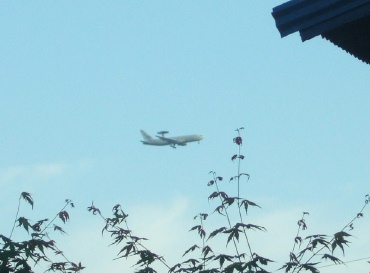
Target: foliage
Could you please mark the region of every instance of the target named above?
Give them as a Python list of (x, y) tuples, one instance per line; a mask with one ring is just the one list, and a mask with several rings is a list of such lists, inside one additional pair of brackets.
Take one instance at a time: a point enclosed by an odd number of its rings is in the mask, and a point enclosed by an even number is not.
[[(336, 256), (338, 252), (343, 255), (349, 243), (350, 233), (356, 221), (364, 216), (364, 211), (370, 200), (370, 195), (365, 195), (365, 203), (359, 213), (343, 228), (332, 235), (316, 234), (303, 237), (301, 232), (308, 229), (306, 218), (309, 212), (303, 212), (302, 216), (297, 222), (297, 233), (292, 241), (293, 246), (288, 256), (288, 261), (279, 265), (274, 261), (255, 251), (250, 242), (250, 238), (254, 232), (266, 232), (266, 228), (249, 220), (248, 210), (261, 208), (257, 203), (241, 196), (240, 188), (250, 180), (250, 175), (241, 171), (241, 163), (246, 157), (240, 153), (243, 143), (241, 132), (244, 128), (238, 128), (237, 136), (233, 139), (238, 151), (230, 158), (237, 168), (236, 175), (230, 177), (228, 181), (235, 186), (235, 194), (231, 195), (223, 189), (227, 180), (213, 171), (209, 173), (212, 178), (206, 185), (212, 189), (208, 198), (209, 202), (216, 203), (211, 213), (199, 213), (193, 218), (199, 222), (188, 231), (196, 233), (200, 241), (192, 244), (183, 254), (184, 260), (172, 266), (168, 265), (164, 258), (148, 249), (145, 245), (146, 238), (138, 236), (128, 227), (128, 217), (119, 204), (112, 207), (112, 217), (105, 217), (102, 213), (93, 203), (87, 209), (94, 215), (100, 216), (104, 223), (101, 233), (109, 235), (112, 240), (111, 244), (120, 247), (115, 260), (130, 257), (137, 261), (133, 264), (136, 273), (156, 273), (157, 264), (160, 263), (166, 267), (169, 273), (266, 273), (271, 265), (281, 271), (288, 273), (308, 272), (318, 273), (322, 263), (327, 262), (334, 264), (345, 264), (342, 260)], [(73, 202), (67, 199), (65, 205), (55, 216), (52, 220), (44, 219), (35, 222), (23, 216), (18, 216), (22, 199), (33, 208), (34, 204), (32, 196), (26, 192), (20, 194), (15, 220), (9, 237), (0, 234), (0, 273), (33, 273), (35, 268), (41, 264), (47, 268), (45, 272), (59, 272), (66, 273), (79, 272), (85, 268), (79, 263), (71, 262), (57, 246), (55, 241), (50, 238), (49, 231), (65, 233), (64, 229), (55, 223), (58, 219), (64, 224), (71, 218), (66, 210), (67, 206), (74, 207)], [(21, 241), (16, 241), (12, 239), (15, 228), (21, 228), (26, 231), (27, 240)], [(219, 226), (208, 231), (206, 224), (210, 217), (220, 217)], [(219, 244), (220, 239), (224, 244)]]
[(128, 214), (124, 213), (120, 205), (118, 204), (113, 207), (112, 212), (113, 216), (111, 218), (107, 217), (104, 217), (99, 209), (95, 207), (93, 203), (88, 207), (88, 211), (92, 212), (94, 215), (98, 215), (104, 220), (105, 224), (102, 230), (102, 234), (107, 233), (112, 237), (113, 241), (110, 245), (123, 245), (117, 255), (117, 259), (132, 257), (132, 256), (138, 258), (135, 266), (139, 266), (138, 267), (137, 273), (153, 273), (158, 272), (151, 266), (156, 262), (160, 262), (169, 268), (164, 259), (160, 256), (149, 250), (144, 246), (142, 242), (148, 239), (136, 236), (133, 232), (129, 229), (127, 220)]
[[(163, 258), (147, 249), (143, 244), (146, 239), (135, 236), (128, 227), (127, 220), (128, 215), (124, 213), (118, 204), (113, 209), (113, 218), (106, 218), (102, 216), (100, 211), (93, 204), (87, 209), (94, 214), (98, 214), (106, 221), (102, 232), (109, 232), (115, 245), (123, 245), (117, 256), (117, 259), (136, 255), (137, 272), (154, 272), (154, 262), (159, 262), (163, 264), (169, 269), (169, 273), (231, 273), (235, 272), (256, 273), (267, 273), (267, 266), (275, 262), (254, 251), (249, 239), (253, 232), (266, 232), (265, 227), (248, 221), (248, 211), (252, 208), (261, 208), (257, 203), (240, 196), (240, 190), (243, 183), (249, 181), (251, 175), (241, 171), (241, 162), (246, 157), (240, 153), (243, 142), (241, 132), (244, 128), (236, 129), (237, 135), (233, 140), (237, 147), (237, 153), (231, 157), (232, 162), (237, 162), (237, 173), (229, 179), (229, 183), (235, 183), (236, 189), (236, 196), (231, 196), (220, 188), (226, 183), (224, 178), (213, 171), (209, 172), (212, 178), (206, 185), (214, 189), (207, 200), (217, 202), (211, 217), (219, 216), (223, 219), (225, 224), (208, 232), (205, 227), (205, 223), (210, 216), (208, 213), (199, 213), (194, 218), (200, 223), (190, 228), (189, 232), (196, 232), (200, 239), (200, 243), (193, 244), (184, 252), (183, 257), (193, 255), (170, 267), (169, 267)], [(343, 255), (349, 242), (347, 238), (351, 236), (348, 232), (353, 229), (354, 222), (363, 216), (363, 212), (370, 200), (370, 196), (366, 195), (364, 205), (358, 214), (341, 230), (332, 235), (316, 234), (302, 237), (301, 232), (308, 229), (306, 218), (309, 212), (303, 212), (301, 219), (297, 221), (298, 228), (292, 249), (288, 256), (289, 260), (281, 265), (278, 270), (289, 272), (310, 272), (315, 273), (319, 272), (319, 267), (323, 262), (328, 261), (334, 264), (343, 264), (344, 262), (334, 255), (335, 250), (340, 249)], [(220, 244), (211, 245), (215, 238), (219, 238), (225, 242), (222, 249), (216, 249)], [(230, 244), (233, 250), (227, 250)], [(121, 223), (125, 227), (120, 227)]]
[[(56, 215), (52, 220), (44, 219), (34, 222), (22, 216), (18, 218), (18, 215), (22, 199), (28, 203), (33, 208), (34, 202), (32, 196), (26, 192), (22, 192), (20, 196), (15, 220), (10, 234), (8, 237), (0, 233), (0, 273), (7, 273), (13, 272), (22, 273), (34, 273), (33, 269), (38, 265), (46, 265), (48, 271), (65, 273), (80, 272), (84, 267), (79, 263), (70, 262), (63, 253), (57, 246), (55, 241), (50, 238), (49, 230), (66, 233), (59, 225), (54, 224), (58, 218), (65, 224), (69, 219), (69, 213), (65, 210), (67, 206), (74, 207), (73, 203), (70, 199), (65, 200), (66, 204)], [(11, 240), (16, 227), (22, 227), (27, 233), (28, 240), (18, 241)], [(55, 261), (59, 256), (63, 261)]]

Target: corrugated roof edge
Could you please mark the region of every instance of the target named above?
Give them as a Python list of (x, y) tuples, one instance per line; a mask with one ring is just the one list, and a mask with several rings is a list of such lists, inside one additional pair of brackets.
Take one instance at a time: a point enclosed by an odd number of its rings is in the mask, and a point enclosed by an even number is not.
[(321, 34), (322, 39), (326, 40), (330, 42), (337, 47), (345, 51), (352, 56), (358, 60), (359, 60), (364, 63), (370, 65), (370, 62), (364, 59), (363, 59), (359, 56), (348, 50), (344, 48), (340, 45), (333, 41), (332, 41), (328, 38), (322, 35)]
[[(274, 17), (276, 25), (282, 37), (284, 37), (297, 31), (312, 27), (317, 24), (322, 24), (326, 21), (358, 7), (362, 5), (370, 2), (370, 0), (359, 0), (355, 1), (341, 0), (293, 0), (273, 8), (272, 16)], [(310, 38), (318, 35), (321, 33), (312, 33)]]

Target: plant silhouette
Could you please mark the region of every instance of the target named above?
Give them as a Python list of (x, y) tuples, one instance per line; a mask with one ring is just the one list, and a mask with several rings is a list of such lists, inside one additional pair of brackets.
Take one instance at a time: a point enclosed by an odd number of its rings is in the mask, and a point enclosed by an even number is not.
[[(81, 264), (70, 261), (58, 247), (56, 243), (51, 237), (49, 230), (53, 227), (51, 231), (65, 233), (61, 226), (55, 224), (58, 218), (65, 224), (69, 219), (69, 215), (66, 209), (69, 206), (74, 207), (73, 203), (70, 199), (65, 200), (65, 204), (61, 210), (56, 214), (52, 220), (44, 219), (34, 222), (22, 216), (18, 218), (22, 199), (28, 203), (33, 208), (34, 202), (30, 193), (22, 192), (19, 199), (15, 220), (9, 236), (0, 234), (0, 238), (2, 242), (0, 242), (0, 273), (7, 273), (13, 272), (22, 273), (33, 273), (35, 268), (38, 266), (42, 267), (46, 266), (46, 271), (67, 273), (78, 272), (85, 268)], [(27, 240), (17, 242), (11, 239), (16, 227), (22, 227), (27, 233)]]
[[(139, 267), (135, 272), (145, 273), (150, 272), (157, 272), (154, 268), (154, 262), (159, 262), (163, 264), (169, 269), (169, 273), (231, 273), (235, 272), (252, 273), (262, 273), (269, 272), (266, 268), (274, 263), (276, 270), (288, 272), (307, 272), (317, 273), (321, 264), (327, 261), (333, 264), (345, 264), (342, 260), (333, 255), (338, 248), (344, 254), (349, 242), (347, 238), (351, 236), (348, 232), (353, 229), (354, 222), (363, 216), (363, 212), (370, 200), (370, 195), (365, 195), (365, 203), (359, 213), (341, 230), (332, 235), (316, 234), (302, 237), (301, 232), (308, 229), (306, 218), (310, 213), (304, 211), (297, 223), (298, 228), (296, 235), (292, 241), (293, 245), (292, 249), (288, 256), (288, 261), (284, 263), (279, 263), (263, 256), (254, 251), (249, 239), (255, 231), (266, 232), (266, 228), (260, 225), (249, 222), (248, 212), (252, 208), (261, 208), (257, 203), (241, 196), (240, 188), (250, 180), (250, 174), (241, 171), (241, 164), (245, 157), (242, 153), (243, 139), (241, 133), (244, 128), (242, 127), (235, 130), (238, 134), (232, 141), (237, 147), (237, 152), (231, 156), (231, 161), (237, 164), (236, 175), (229, 178), (229, 183), (235, 183), (235, 197), (221, 189), (225, 186), (225, 179), (214, 171), (208, 173), (213, 177), (206, 185), (214, 189), (208, 197), (208, 201), (217, 203), (211, 214), (205, 213), (199, 213), (193, 218), (200, 223), (190, 228), (189, 232), (196, 232), (199, 237), (200, 243), (192, 244), (183, 254), (186, 259), (170, 267), (161, 256), (153, 253), (144, 246), (144, 238), (134, 236), (127, 224), (127, 215), (121, 209), (117, 210), (121, 206), (117, 205), (113, 208), (113, 218), (103, 218), (106, 224), (103, 230), (111, 233), (113, 244), (125, 244), (118, 254), (118, 258), (133, 256), (137, 256), (138, 260), (135, 265)], [(210, 216), (215, 217), (218, 215), (224, 224), (208, 232), (205, 225)], [(100, 210), (93, 205), (87, 208), (95, 214), (101, 215)], [(224, 240), (224, 244), (211, 245), (213, 240), (218, 239)], [(125, 228), (117, 226), (124, 222)], [(227, 246), (232, 245), (232, 252)]]
[[(261, 209), (260, 205), (248, 198), (241, 196), (241, 188), (247, 186), (251, 176), (247, 173), (241, 171), (242, 161), (246, 158), (242, 153), (243, 139), (241, 133), (244, 128), (236, 128), (236, 135), (233, 141), (237, 148), (237, 152), (231, 156), (232, 164), (236, 165), (236, 174), (227, 179), (213, 171), (209, 172), (212, 179), (206, 183), (211, 190), (208, 201), (213, 207), (210, 213), (199, 213), (193, 218), (199, 222), (188, 231), (198, 234), (199, 239), (188, 248), (174, 265), (170, 266), (162, 256), (153, 252), (145, 246), (146, 238), (138, 236), (129, 228), (128, 217), (119, 204), (113, 206), (110, 217), (106, 217), (93, 203), (87, 208), (89, 212), (100, 217), (104, 223), (101, 233), (109, 235), (112, 241), (110, 245), (118, 246), (119, 250), (114, 260), (131, 257), (134, 261), (135, 273), (157, 273), (158, 264), (164, 265), (169, 273), (261, 273), (281, 271), (288, 273), (308, 272), (318, 273), (320, 268), (326, 265), (346, 264), (337, 256), (345, 254), (349, 245), (350, 232), (354, 229), (355, 223), (364, 216), (364, 211), (370, 201), (370, 196), (366, 194), (364, 204), (360, 210), (343, 228), (332, 235), (318, 234), (303, 236), (303, 231), (307, 233), (308, 227), (306, 219), (309, 213), (304, 211), (301, 218), (297, 221), (297, 231), (291, 242), (292, 246), (291, 250), (287, 255), (287, 262), (280, 262), (266, 257), (262, 254), (255, 251), (250, 239), (256, 231), (268, 236), (267, 228), (253, 222), (248, 212), (252, 209)], [(46, 219), (35, 221), (19, 215), (22, 200), (33, 208), (34, 201), (30, 193), (22, 192), (19, 198), (15, 219), (8, 237), (0, 233), (0, 273), (33, 273), (37, 266), (42, 265), (46, 272), (52, 272), (73, 273), (82, 271), (85, 267), (80, 263), (70, 261), (51, 237), (51, 233), (56, 232), (66, 234), (62, 227), (55, 222), (60, 221), (62, 225), (71, 220), (66, 208), (75, 206), (70, 199), (65, 200), (65, 205), (55, 215), (52, 220)], [(12, 240), (16, 228), (20, 228), (26, 231), (27, 240), (17, 241)], [(210, 218), (215, 219), (219, 226), (215, 228), (207, 224)], [(223, 188), (233, 187), (227, 191)]]

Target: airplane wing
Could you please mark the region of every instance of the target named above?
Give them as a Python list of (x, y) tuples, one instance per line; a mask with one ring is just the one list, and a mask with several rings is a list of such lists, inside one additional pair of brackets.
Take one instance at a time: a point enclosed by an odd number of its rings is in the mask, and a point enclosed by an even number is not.
[(166, 141), (171, 144), (174, 144), (184, 146), (186, 145), (186, 141), (185, 140), (183, 141), (176, 139), (168, 138), (161, 136), (159, 136), (157, 135), (158, 138), (164, 141)]

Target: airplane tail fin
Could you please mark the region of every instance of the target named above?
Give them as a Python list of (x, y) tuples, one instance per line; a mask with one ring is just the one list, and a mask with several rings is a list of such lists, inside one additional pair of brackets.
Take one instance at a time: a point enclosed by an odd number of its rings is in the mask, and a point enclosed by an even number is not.
[(143, 137), (146, 141), (148, 141), (153, 140), (151, 139), (153, 138), (144, 131), (142, 130), (140, 131)]

